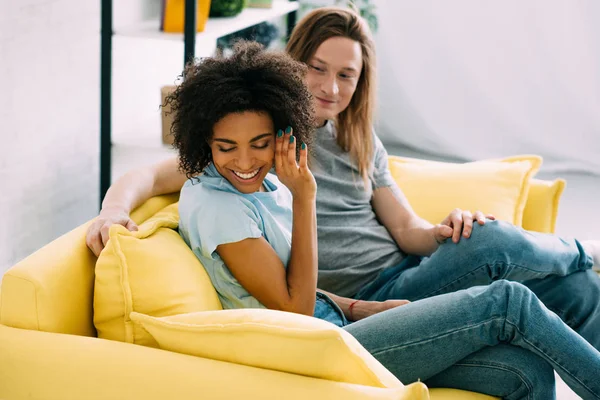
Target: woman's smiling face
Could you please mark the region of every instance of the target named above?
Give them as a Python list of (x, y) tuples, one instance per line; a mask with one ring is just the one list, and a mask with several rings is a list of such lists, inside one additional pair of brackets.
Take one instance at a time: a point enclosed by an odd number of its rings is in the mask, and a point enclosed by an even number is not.
[(213, 137), (210, 144), (212, 155), (212, 161), (219, 173), (226, 179), (238, 190), (243, 193), (252, 193), (260, 190), (265, 177), (272, 167), (274, 162), (275, 146), (275, 130), (272, 118), (265, 112), (246, 111), (241, 113), (231, 113), (219, 120), (213, 127)]

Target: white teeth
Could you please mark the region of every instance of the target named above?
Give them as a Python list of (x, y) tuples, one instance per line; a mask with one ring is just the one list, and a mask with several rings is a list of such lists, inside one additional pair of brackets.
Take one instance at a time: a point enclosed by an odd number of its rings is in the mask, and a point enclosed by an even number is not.
[(233, 171), (235, 175), (236, 174), (239, 177), (246, 180), (251, 179), (257, 175), (260, 170), (261, 169), (258, 169), (254, 171), (246, 174), (237, 172), (238, 171)]

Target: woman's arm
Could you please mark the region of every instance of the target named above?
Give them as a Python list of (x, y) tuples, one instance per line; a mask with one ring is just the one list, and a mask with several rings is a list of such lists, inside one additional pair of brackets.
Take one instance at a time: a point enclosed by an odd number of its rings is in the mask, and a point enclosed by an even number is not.
[(383, 311), (410, 303), (408, 300), (387, 300), (382, 302), (376, 301), (357, 300), (336, 295), (332, 293), (319, 289), (318, 291), (325, 294), (335, 302), (341, 309), (348, 320), (353, 321), (357, 321)]
[(103, 201), (100, 214), (88, 230), (86, 240), (88, 247), (98, 256), (108, 240), (108, 231), (111, 225), (120, 224), (131, 230), (137, 229), (136, 224), (128, 217), (131, 211), (153, 196), (175, 192), (179, 191), (185, 182), (186, 178), (178, 169), (178, 159), (175, 157), (170, 159), (160, 162), (149, 167), (145, 167), (130, 171), (116, 181), (109, 189)]
[(316, 297), (317, 269), (316, 210), (314, 200), (294, 200), (293, 209), (293, 221), (291, 251), (290, 259), (286, 269), (279, 257), (264, 237), (248, 239), (235, 243), (224, 244), (217, 247), (217, 252), (223, 260), (233, 275), (247, 291), (267, 308), (303, 314), (313, 316)]
[(264, 237), (247, 239), (237, 242), (218, 246), (217, 251), (233, 275), (247, 291), (267, 308), (298, 313), (313, 316), (315, 306), (318, 263), (316, 216), (316, 183), (307, 165), (307, 149), (303, 144), (298, 165), (295, 158), (296, 150), (295, 140), (290, 131), (284, 136), (278, 136), (276, 142), (275, 165), (279, 180), (290, 189), (293, 199), (293, 212), (291, 250), (290, 259), (286, 269), (274, 250)]

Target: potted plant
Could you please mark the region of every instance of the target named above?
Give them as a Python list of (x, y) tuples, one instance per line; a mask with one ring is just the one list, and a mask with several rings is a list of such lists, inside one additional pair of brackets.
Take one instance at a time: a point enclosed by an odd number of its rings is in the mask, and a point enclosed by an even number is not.
[(246, 0), (212, 0), (210, 10), (210, 17), (232, 17), (237, 15), (242, 12), (246, 5)]

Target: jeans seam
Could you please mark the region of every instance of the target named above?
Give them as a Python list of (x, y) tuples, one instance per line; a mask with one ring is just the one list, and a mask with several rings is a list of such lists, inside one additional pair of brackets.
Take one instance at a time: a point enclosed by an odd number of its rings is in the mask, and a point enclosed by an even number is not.
[[(483, 367), (487, 368), (491, 368), (508, 372), (512, 373), (517, 376), (522, 383), (526, 386), (527, 390), (527, 400), (531, 399), (531, 394), (533, 387), (530, 383), (521, 372), (521, 371), (515, 368), (506, 367), (505, 365), (492, 363), (474, 363), (459, 362), (453, 365), (458, 366), (476, 368)], [(517, 391), (519, 390), (517, 389), (505, 397), (509, 397)]]
[(578, 378), (576, 377), (562, 366), (562, 364), (557, 361), (554, 357), (552, 357), (542, 350), (537, 346), (533, 343), (527, 340), (521, 330), (519, 330), (518, 326), (506, 319), (506, 323), (510, 325), (517, 331), (521, 334), (522, 340), (539, 351), (540, 353), (544, 354), (549, 358), (554, 361), (559, 368), (574, 380), (581, 384), (582, 388), (583, 387), (596, 398), (600, 399), (600, 398), (597, 394)]
[[(480, 270), (485, 267), (490, 267), (490, 266), (503, 263), (503, 264), (524, 269), (530, 271), (534, 271), (533, 269), (525, 267), (524, 265), (513, 263), (506, 263), (502, 261), (496, 261), (492, 263), (485, 263), (481, 265), (458, 277), (452, 281), (441, 287), (424, 295), (420, 298), (426, 298), (434, 296), (445, 290), (445, 289), (454, 284), (460, 280), (470, 275), (473, 275)], [(485, 285), (488, 285), (492, 282), (489, 282)]]
[(395, 350), (404, 348), (410, 346), (427, 343), (429, 342), (455, 333), (464, 331), (472, 328), (481, 326), (498, 318), (505, 319), (501, 316), (493, 316), (488, 319), (484, 321), (475, 324), (464, 326), (461, 329), (445, 332), (432, 338), (425, 340), (421, 340), (415, 341), (408, 343), (396, 344), (385, 347), (380, 349), (374, 350), (372, 349), (369, 351), (373, 356), (385, 353)]

